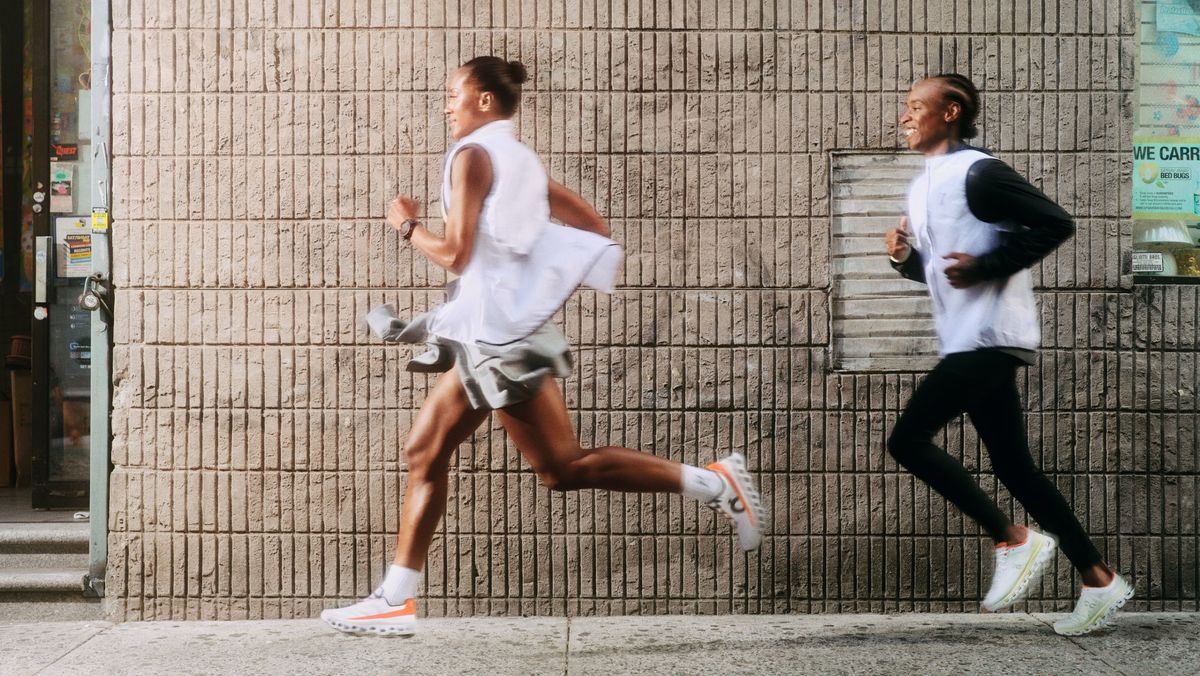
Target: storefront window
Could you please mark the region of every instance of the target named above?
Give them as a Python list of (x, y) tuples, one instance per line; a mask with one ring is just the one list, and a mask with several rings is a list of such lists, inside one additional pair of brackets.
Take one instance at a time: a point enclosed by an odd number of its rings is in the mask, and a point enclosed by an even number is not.
[(1139, 39), (1137, 128), (1133, 140), (1132, 204), (1134, 252), (1132, 262), (1133, 274), (1147, 278), (1143, 281), (1200, 281), (1200, 0), (1151, 0), (1139, 2), (1141, 15)]
[(91, 379), (91, 313), (78, 305), (78, 297), (92, 268), (91, 206), (93, 162), (90, 128), (91, 116), (90, 2), (83, 0), (52, 0), (50, 16), (50, 185), (49, 206), (51, 231), (54, 243), (53, 268), (48, 277), (54, 288), (47, 318), (49, 325), (48, 421), (49, 425), (48, 472), (48, 482), (87, 481), (89, 475)]

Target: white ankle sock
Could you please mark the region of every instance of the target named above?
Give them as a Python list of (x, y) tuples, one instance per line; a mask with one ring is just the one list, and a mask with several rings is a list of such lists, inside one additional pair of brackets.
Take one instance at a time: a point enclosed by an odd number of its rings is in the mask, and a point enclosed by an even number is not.
[(399, 605), (411, 598), (415, 597), (421, 577), (421, 572), (413, 569), (392, 564), (388, 569), (384, 579), (380, 586), (380, 594), (392, 605)]
[(714, 471), (689, 465), (682, 464), (682, 495), (697, 499), (703, 502), (709, 502), (719, 497), (724, 488), (724, 480)]

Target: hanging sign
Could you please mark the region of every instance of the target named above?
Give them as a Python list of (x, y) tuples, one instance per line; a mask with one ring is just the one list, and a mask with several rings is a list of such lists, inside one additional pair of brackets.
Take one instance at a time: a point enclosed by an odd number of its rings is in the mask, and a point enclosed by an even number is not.
[(51, 142), (51, 162), (64, 161), (76, 161), (78, 158), (78, 144), (60, 144)]
[(1132, 198), (1132, 215), (1133, 219), (1200, 221), (1200, 137), (1142, 137), (1134, 139), (1133, 147)]

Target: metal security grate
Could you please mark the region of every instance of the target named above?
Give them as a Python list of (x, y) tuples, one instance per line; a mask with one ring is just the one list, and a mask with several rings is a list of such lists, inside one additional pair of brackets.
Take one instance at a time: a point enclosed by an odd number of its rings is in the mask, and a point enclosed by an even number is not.
[(883, 237), (886, 231), (895, 226), (904, 209), (905, 194), (908, 184), (920, 169), (920, 157), (914, 154), (887, 153), (883, 154), (834, 154), (832, 162), (832, 323), (834, 368), (849, 371), (911, 371), (929, 368), (936, 360), (937, 346), (928, 296), (923, 285), (900, 277), (891, 267), (884, 252)]

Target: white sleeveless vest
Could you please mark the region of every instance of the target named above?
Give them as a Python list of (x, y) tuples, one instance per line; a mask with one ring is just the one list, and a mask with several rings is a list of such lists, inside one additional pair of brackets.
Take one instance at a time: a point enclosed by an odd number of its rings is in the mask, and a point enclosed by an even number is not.
[(980, 283), (965, 289), (954, 289), (943, 272), (956, 261), (942, 258), (953, 251), (979, 256), (999, 247), (1002, 232), (1013, 229), (1014, 224), (985, 222), (976, 218), (969, 209), (966, 193), (966, 176), (972, 164), (992, 157), (978, 150), (968, 148), (925, 159), (925, 172), (915, 178), (908, 191), (907, 210), (914, 248), (921, 256), (926, 280), (932, 299), (941, 356), (991, 347), (1037, 348), (1040, 342), (1040, 328), (1029, 270), (1024, 269), (1005, 279)]
[(456, 284), (451, 300), (432, 311), (430, 333), (463, 343), (504, 344), (529, 336), (551, 318), (579, 285), (585, 284), (605, 293), (611, 293), (623, 256), (620, 246), (602, 235), (551, 223), (548, 199), (548, 177), (537, 155), (515, 137), (511, 120), (499, 120), (487, 124), (458, 141), (445, 156), (442, 192), (443, 214), (449, 209), (451, 198), (451, 167), (455, 155), (466, 146), (479, 146), (487, 152), (492, 164), (493, 186), (484, 201), (470, 260)]

